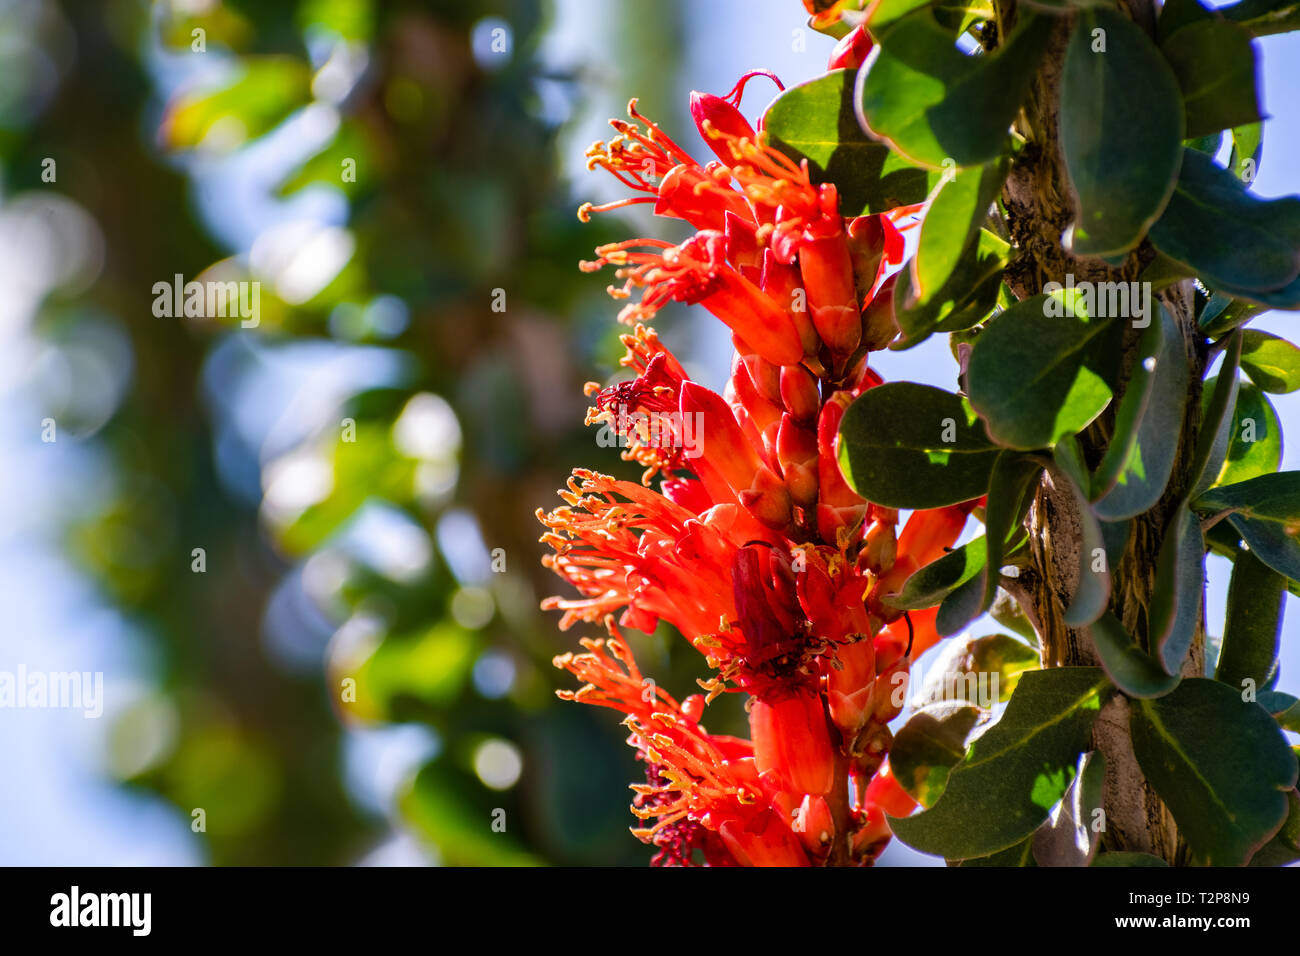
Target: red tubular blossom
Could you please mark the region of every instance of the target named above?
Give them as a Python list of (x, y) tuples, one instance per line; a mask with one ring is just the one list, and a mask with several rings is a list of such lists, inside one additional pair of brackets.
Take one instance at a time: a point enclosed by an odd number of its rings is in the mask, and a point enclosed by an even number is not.
[(766, 700), (757, 697), (752, 703), (750, 719), (756, 766), (760, 774), (769, 770), (778, 771), (793, 792), (821, 795), (830, 791), (834, 781), (834, 757), (821, 698), (809, 691)]
[[(607, 264), (618, 265), (617, 276), (626, 281), (622, 289), (611, 288), (611, 294), (626, 299), (634, 286), (645, 289), (640, 302), (624, 307), (619, 320), (630, 323), (651, 317), (669, 300), (703, 305), (735, 331), (763, 357), (777, 365), (792, 364), (802, 359), (803, 349), (797, 333), (786, 312), (726, 262), (726, 240), (721, 232), (705, 230), (678, 246), (650, 240), (635, 240), (599, 247), (597, 261), (581, 263), (584, 270), (593, 271)], [(636, 252), (637, 247), (659, 248), (660, 252)]]
[[(838, 468), (838, 430), (848, 404), (883, 380), (867, 359), (898, 336), (892, 290), (905, 253), (903, 237), (920, 206), (844, 220), (834, 184), (813, 182), (809, 167), (774, 149), (737, 109), (750, 73), (726, 96), (692, 93), (691, 114), (717, 161), (700, 164), (629, 104), (630, 121), (614, 121), (616, 136), (588, 151), (588, 165), (606, 169), (632, 191), (633, 198), (579, 210), (579, 216), (634, 203), (652, 203), (656, 214), (688, 221), (698, 232), (680, 245), (646, 238), (604, 245), (583, 269), (616, 268), (615, 298), (630, 299), (618, 317), (635, 328), (623, 338), (630, 379), (603, 386), (589, 383), (588, 424), (602, 426), (598, 443), (616, 435), (624, 457), (644, 467), (641, 484), (575, 469), (556, 510), (538, 513), (553, 553), (544, 560), (577, 594), (542, 603), (562, 612), (561, 629), (582, 622), (604, 626), (608, 639), (582, 641), (583, 651), (554, 659), (583, 683), (561, 697), (620, 711), (645, 770), (645, 783), (634, 784), (635, 835), (655, 847), (654, 863), (668, 865), (835, 865), (871, 863), (890, 836), (884, 815), (909, 813), (913, 805), (888, 768), (889, 722), (901, 712), (911, 660), (936, 643), (935, 608), (903, 614), (884, 602), (910, 575), (954, 545), (975, 502), (914, 512), (900, 530), (896, 510), (871, 505), (853, 491)], [(702, 305), (731, 328), (735, 354), (722, 396), (694, 382), (644, 322), (670, 301)], [(710, 671), (681, 704), (642, 675), (616, 627), (654, 632), (662, 622), (676, 628), (703, 656)], [(726, 691), (747, 694), (751, 741), (710, 733), (703, 726), (707, 704)], [(857, 69), (873, 41), (859, 26), (836, 47), (831, 67)]]

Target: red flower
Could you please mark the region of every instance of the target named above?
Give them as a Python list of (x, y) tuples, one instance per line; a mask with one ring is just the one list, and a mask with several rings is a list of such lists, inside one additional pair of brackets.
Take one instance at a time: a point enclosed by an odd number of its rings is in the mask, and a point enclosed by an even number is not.
[[(915, 209), (844, 220), (833, 184), (812, 182), (807, 168), (770, 147), (736, 109), (750, 74), (726, 97), (692, 94), (692, 116), (717, 160), (701, 166), (632, 105), (615, 138), (590, 150), (589, 165), (604, 167), (640, 195), (601, 207), (583, 206), (580, 216), (634, 202), (652, 202), (658, 214), (688, 220), (698, 232), (680, 245), (642, 238), (604, 246), (584, 268), (617, 267), (616, 299), (641, 294), (619, 314), (634, 330), (623, 338), (631, 380), (587, 387), (595, 402), (587, 415), (645, 468), (640, 485), (579, 468), (561, 495), (566, 505), (539, 515), (555, 553), (544, 561), (579, 593), (542, 604), (562, 611), (561, 628), (580, 622), (603, 625), (610, 638), (582, 641), (587, 653), (555, 659), (585, 684), (560, 696), (620, 710), (647, 770), (647, 783), (637, 785), (633, 813), (653, 824), (633, 831), (657, 847), (656, 863), (774, 865), (870, 862), (888, 837), (883, 815), (903, 805), (881, 776), (911, 659), (937, 637), (926, 614), (903, 615), (885, 602), (911, 573), (950, 546), (962, 529), (970, 505), (914, 513), (898, 534), (898, 512), (869, 505), (851, 489), (838, 468), (836, 443), (843, 412), (857, 395), (881, 382), (866, 358), (893, 340), (892, 275), (903, 259), (899, 222)], [(702, 304), (731, 328), (736, 351), (724, 395), (693, 382), (645, 323), (669, 300)], [(651, 632), (666, 620), (702, 653), (712, 673), (699, 681), (705, 693), (677, 702), (641, 676), (617, 626)], [(748, 694), (750, 741), (709, 734), (701, 724), (707, 704), (726, 691)]]

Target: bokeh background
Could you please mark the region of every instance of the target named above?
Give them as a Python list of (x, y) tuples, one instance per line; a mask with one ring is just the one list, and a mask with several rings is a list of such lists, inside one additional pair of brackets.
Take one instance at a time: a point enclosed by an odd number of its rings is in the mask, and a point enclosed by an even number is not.
[[(568, 679), (549, 660), (576, 645), (537, 604), (559, 587), (539, 565), (537, 507), (549, 508), (573, 465), (635, 475), (582, 426), (584, 381), (616, 378), (621, 348), (605, 281), (575, 267), (598, 243), (635, 234), (680, 239), (681, 229), (634, 213), (578, 223), (577, 204), (619, 197), (615, 183), (585, 169), (583, 153), (633, 96), (689, 149), (702, 150), (685, 109), (690, 88), (724, 94), (747, 69), (771, 68), (789, 85), (821, 73), (833, 41), (807, 29), (799, 0), (423, 0), (0, 0), (0, 670), (103, 671), (104, 715), (94, 720), (69, 710), (0, 710), (0, 864), (640, 864), (650, 853), (628, 834), (628, 783), (642, 776), (613, 714), (555, 700)], [(1293, 93), (1300, 45), (1288, 36), (1263, 40), (1268, 127), (1257, 190), (1270, 196), (1299, 190), (1300, 108)], [(260, 322), (155, 316), (153, 285), (189, 279), (260, 281)], [(720, 323), (684, 307), (661, 313), (660, 328), (700, 381), (721, 388), (729, 343)], [(644, 670), (680, 697), (702, 676), (699, 655), (666, 632), (633, 638)], [(957, 369), (942, 341), (880, 360), (884, 375), (953, 387)], [(1300, 622), (1288, 617), (1281, 689), (1298, 690)], [(1221, 628), (1226, 568), (1211, 559), (1210, 624)], [(727, 697), (709, 709), (711, 730), (740, 729), (739, 703)], [(758, 80), (743, 105), (755, 117), (775, 90)], [(935, 863), (894, 845), (883, 864)], [(1283, 420), (1300, 422), (1300, 397), (1278, 397)], [(1257, 324), (1285, 335), (1294, 319), (1274, 314)]]

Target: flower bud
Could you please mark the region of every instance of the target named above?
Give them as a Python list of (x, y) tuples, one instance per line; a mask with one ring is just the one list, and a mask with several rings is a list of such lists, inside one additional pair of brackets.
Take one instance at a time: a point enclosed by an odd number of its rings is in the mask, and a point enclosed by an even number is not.
[(832, 52), (827, 67), (828, 71), (842, 68), (857, 69), (862, 65), (874, 46), (873, 40), (864, 25), (859, 25), (841, 38)]

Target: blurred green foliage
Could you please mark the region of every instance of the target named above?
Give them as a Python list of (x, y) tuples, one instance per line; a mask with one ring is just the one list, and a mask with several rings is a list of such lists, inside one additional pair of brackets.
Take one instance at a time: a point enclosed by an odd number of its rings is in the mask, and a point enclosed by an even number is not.
[[(82, 206), (106, 238), (106, 261), (93, 287), (43, 303), (37, 329), (47, 342), (84, 341), (102, 321), (125, 331), (127, 392), (100, 420), (61, 419), (67, 431), (101, 456), (98, 486), (66, 528), (66, 547), (155, 645), (158, 691), (118, 720), (108, 763), (126, 783), (163, 794), (183, 815), (204, 808), (206, 856), (215, 864), (335, 864), (355, 861), (394, 828), (411, 831), (445, 864), (637, 863), (650, 854), (627, 835), (627, 784), (642, 775), (617, 728), (600, 713), (557, 703), (553, 690), (568, 683), (549, 658), (577, 645), (536, 604), (559, 587), (541, 567), (535, 507), (552, 502), (573, 461), (629, 477), (637, 474), (582, 428), (582, 381), (614, 374), (621, 351), (611, 303), (575, 266), (597, 244), (624, 235), (613, 220), (582, 226), (556, 150), (564, 116), (546, 108), (547, 96), (580, 103), (589, 77), (554, 75), (537, 57), (548, 10), (533, 0), (382, 2), (375, 0), (229, 0), (210, 3), (33, 1), (33, 43), (61, 67), (57, 90), (30, 110), (6, 89), (0, 148), (7, 194), (56, 191)], [(344, 786), (343, 735), (387, 723), (420, 724), (436, 731), (436, 755), (401, 785), (388, 815), (364, 808)], [(154, 283), (188, 279), (261, 282), (259, 324), (242, 328), (238, 318), (156, 318), (151, 309)], [(640, 19), (634, 4), (618, 15), (637, 22), (627, 72), (642, 95), (675, 96), (663, 58), (679, 46), (674, 7)], [(306, 354), (313, 370), (379, 356), (393, 361), (384, 374), (356, 380), (314, 404), (266, 383)], [(633, 639), (645, 664), (682, 694), (690, 693), (697, 661), (659, 636)], [(267, 642), (274, 607), (289, 593), (276, 627), (325, 634), (308, 666), (288, 666)], [(508, 741), (522, 758), (522, 775), (503, 791), (487, 786), (481, 762), (489, 742)], [(366, 544), (375, 514), (425, 549), (403, 565), (384, 542)], [(286, 227), (285, 207), (342, 210), (340, 217)], [(263, 417), (262, 443), (249, 445), (246, 419)], [(44, 158), (57, 157), (57, 181), (40, 179)], [(475, 681), (481, 666), (510, 676)]]

